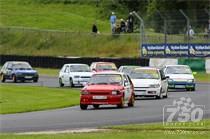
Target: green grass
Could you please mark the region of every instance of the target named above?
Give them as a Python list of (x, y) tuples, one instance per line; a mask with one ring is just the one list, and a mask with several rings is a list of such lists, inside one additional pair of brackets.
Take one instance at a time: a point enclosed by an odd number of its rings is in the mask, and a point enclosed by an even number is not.
[(110, 21), (101, 19), (98, 17), (99, 13), (98, 14), (98, 9), (95, 5), (77, 4), (64, 4), (60, 3), (42, 4), (33, 2), (33, 0), (0, 0), (1, 7), (0, 10), (0, 26), (9, 26), (26, 27), (30, 27), (42, 29), (53, 29), (80, 32), (78, 31), (86, 32), (90, 32), (93, 23), (96, 22), (101, 32), (102, 31), (107, 31), (110, 27), (108, 23)]
[(34, 111), (50, 109), (60, 108), (72, 106), (80, 104), (79, 103), (79, 101), (80, 91), (75, 89), (62, 89), (56, 88), (36, 87), (25, 86), (5, 85), (0, 85), (0, 114), (17, 113)]
[[(112, 130), (107, 131), (91, 133), (77, 133), (59, 134), (55, 134), (51, 135), (51, 134), (46, 135), (40, 134), (42, 135), (25, 135), (5, 134), (1, 134), (0, 137), (6, 139), (52, 139), (50, 138), (57, 139), (99, 139), (97, 138), (104, 139), (154, 139), (152, 138), (159, 139), (169, 139), (167, 138), (174, 139), (206, 139), (210, 137), (210, 130), (209, 126), (207, 127), (206, 127), (202, 130), (183, 130), (179, 129), (179, 130), (174, 129), (174, 130), (165, 129), (162, 125), (163, 124), (138, 124), (134, 125), (127, 125), (111, 127), (107, 128)], [(209, 125), (210, 120), (206, 120), (206, 123)]]
[(38, 71), (37, 72), (40, 74), (38, 75), (45, 76), (49, 76), (58, 77), (60, 69), (56, 69), (42, 68), (36, 68), (34, 69)]
[(210, 74), (208, 74), (203, 72), (199, 72), (195, 75), (194, 75), (197, 82), (206, 82), (210, 83)]

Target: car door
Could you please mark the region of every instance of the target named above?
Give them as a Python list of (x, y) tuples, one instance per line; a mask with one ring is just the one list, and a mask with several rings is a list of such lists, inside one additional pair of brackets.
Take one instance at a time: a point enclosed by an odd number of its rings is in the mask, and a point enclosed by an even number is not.
[(162, 69), (160, 70), (159, 70), (161, 78), (161, 85), (164, 92), (166, 92), (168, 87), (168, 83), (164, 73)]
[(70, 67), (71, 66), (67, 65), (66, 66), (63, 73), (63, 80), (65, 84), (68, 84), (69, 83), (69, 79)]
[(124, 96), (126, 96), (124, 98), (126, 102), (128, 102), (131, 94), (132, 90), (131, 91), (132, 86), (127, 76), (125, 75), (123, 75), (124, 84), (125, 92)]

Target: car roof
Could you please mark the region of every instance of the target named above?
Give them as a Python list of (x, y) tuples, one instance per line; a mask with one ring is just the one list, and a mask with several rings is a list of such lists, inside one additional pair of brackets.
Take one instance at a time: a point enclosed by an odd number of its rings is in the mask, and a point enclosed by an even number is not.
[(138, 65), (122, 65), (124, 66), (119, 66), (122, 67), (142, 67)]
[(75, 65), (87, 65), (89, 64), (84, 64), (80, 63), (82, 64), (78, 63), (69, 63), (64, 65), (70, 65), (68, 66)]
[(187, 65), (166, 65), (166, 67), (168, 67), (179, 66), (182, 67), (180, 66), (190, 67)]
[(110, 74), (108, 75), (112, 74), (115, 75), (113, 74), (125, 75), (124, 73), (115, 71), (103, 71), (101, 72), (97, 72), (93, 74), (95, 75), (106, 74)]
[(94, 62), (92, 63), (99, 64), (111, 64), (109, 63), (114, 64), (116, 63), (112, 62)]
[(154, 67), (140, 67), (136, 68), (136, 70), (139, 69), (152, 70), (160, 70), (158, 68)]
[(6, 63), (18, 64), (19, 63), (29, 63), (25, 61), (7, 61)]

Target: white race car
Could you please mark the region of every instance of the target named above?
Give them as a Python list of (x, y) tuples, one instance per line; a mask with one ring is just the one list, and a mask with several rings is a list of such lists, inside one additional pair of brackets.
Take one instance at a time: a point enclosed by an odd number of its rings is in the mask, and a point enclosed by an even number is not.
[(167, 77), (165, 77), (162, 71), (158, 69), (149, 67), (140, 67), (142, 68), (137, 68), (133, 70), (130, 74), (130, 77), (133, 83), (134, 87), (134, 91), (135, 97), (154, 97), (158, 99), (165, 98), (169, 97), (168, 96), (168, 88)]
[[(166, 65), (163, 70), (165, 75), (169, 77), (168, 82), (168, 87), (171, 89), (176, 89), (180, 88), (183, 89), (187, 89), (188, 91), (192, 90), (193, 92), (195, 89), (195, 80), (192, 72), (189, 66), (187, 65)], [(195, 72), (194, 74), (196, 74)]]
[(62, 68), (59, 73), (59, 83), (60, 87), (63, 87), (64, 85), (72, 87), (76, 85), (80, 86), (84, 86), (89, 80), (92, 75), (92, 71), (91, 73), (90, 68), (88, 65), (84, 64), (65, 64)]

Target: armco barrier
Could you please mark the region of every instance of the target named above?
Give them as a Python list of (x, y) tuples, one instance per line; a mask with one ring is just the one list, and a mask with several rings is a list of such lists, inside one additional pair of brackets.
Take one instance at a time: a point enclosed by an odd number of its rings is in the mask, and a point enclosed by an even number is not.
[(33, 67), (52, 68), (61, 68), (64, 64), (69, 63), (82, 63), (90, 65), (93, 62), (101, 61), (108, 62), (114, 62), (117, 66), (118, 67), (122, 65), (136, 65), (145, 66), (149, 66), (149, 59), (145, 58), (80, 58), (68, 57), (70, 58), (64, 57), (56, 57), (38, 56), (27, 56), (9, 55), (0, 55), (0, 64), (2, 65), (7, 61), (26, 61), (30, 63)]

